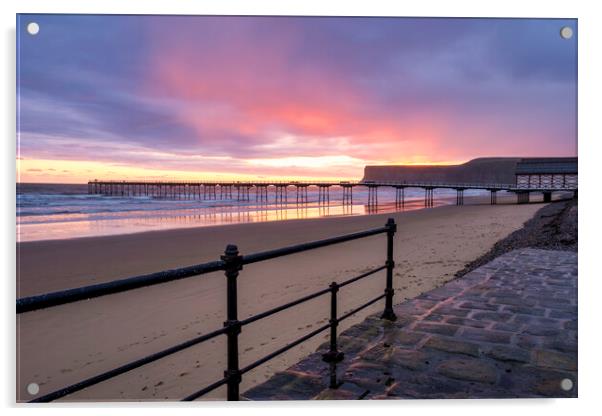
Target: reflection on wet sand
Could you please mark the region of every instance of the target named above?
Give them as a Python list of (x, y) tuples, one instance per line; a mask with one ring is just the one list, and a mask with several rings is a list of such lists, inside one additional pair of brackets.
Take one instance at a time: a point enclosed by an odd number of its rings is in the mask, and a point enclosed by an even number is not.
[[(416, 200), (400, 205), (393, 203), (383, 203), (379, 206), (359, 204), (354, 205), (348, 204), (301, 203), (297, 204), (266, 203), (243, 207), (239, 206), (226, 206), (171, 210), (152, 212), (144, 211), (117, 213), (110, 219), (99, 219), (82, 213), (76, 221), (71, 215), (69, 220), (61, 221), (18, 224), (19, 241), (27, 241), (72, 238), (122, 234), (165, 229), (220, 225), (238, 223), (277, 221), (325, 217), (359, 215), (412, 210), (424, 208), (422, 201)], [(449, 204), (446, 200), (439, 200), (436, 205)]]

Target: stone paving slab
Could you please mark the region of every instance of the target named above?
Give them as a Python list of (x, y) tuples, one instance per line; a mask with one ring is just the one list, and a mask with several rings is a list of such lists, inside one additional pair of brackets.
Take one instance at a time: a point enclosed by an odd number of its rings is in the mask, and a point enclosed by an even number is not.
[(397, 322), (389, 322), (373, 316), (343, 332), (338, 343), (346, 358), (337, 367), (339, 388), (328, 389), (328, 367), (321, 357), (327, 349), (326, 343), (305, 359), (244, 393), (244, 398), (252, 400), (364, 399), (504, 398), (557, 397), (577, 397), (577, 252), (531, 249), (520, 249), (503, 255), (460, 278), (396, 306)]

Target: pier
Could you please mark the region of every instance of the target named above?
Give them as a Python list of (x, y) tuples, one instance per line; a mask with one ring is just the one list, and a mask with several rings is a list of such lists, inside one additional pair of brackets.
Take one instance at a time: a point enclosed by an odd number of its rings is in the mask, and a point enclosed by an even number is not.
[(553, 192), (572, 192), (577, 195), (577, 181), (571, 177), (567, 181), (567, 175), (552, 175), (554, 180), (542, 180), (542, 175), (537, 176), (532, 173), (531, 177), (538, 180), (529, 179), (527, 183), (522, 182), (519, 177), (516, 184), (458, 183), (366, 181), (190, 181), (141, 181), (119, 180), (92, 180), (88, 182), (88, 194), (128, 197), (144, 196), (163, 199), (200, 200), (227, 200), (250, 201), (253, 193), (255, 202), (264, 203), (271, 201), (278, 204), (287, 204), (289, 190), (295, 194), (295, 203), (300, 204), (308, 203), (308, 188), (312, 187), (318, 190), (318, 204), (330, 205), (330, 189), (336, 187), (342, 189), (342, 205), (353, 205), (353, 189), (364, 187), (368, 190), (367, 206), (378, 206), (378, 190), (385, 188), (395, 188), (395, 206), (405, 206), (405, 189), (424, 189), (424, 207), (434, 207), (434, 195), (436, 189), (450, 189), (456, 191), (456, 205), (464, 205), (464, 190), (484, 190), (490, 192), (490, 204), (497, 205), (497, 193), (503, 191), (516, 194), (518, 203), (529, 203), (531, 193), (543, 193), (544, 202), (551, 202)]

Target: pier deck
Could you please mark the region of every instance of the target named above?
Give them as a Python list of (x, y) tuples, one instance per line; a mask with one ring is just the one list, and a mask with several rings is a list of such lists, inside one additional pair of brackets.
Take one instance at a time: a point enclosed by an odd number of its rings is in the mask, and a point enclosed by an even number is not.
[(338, 369), (341, 383), (338, 389), (328, 389), (328, 367), (321, 361), (325, 346), (287, 370), (243, 394), (249, 400), (361, 399), (501, 398), (526, 397), (577, 397), (577, 252), (533, 249), (528, 248), (510, 252), (454, 281), (394, 307), (398, 320), (391, 323), (374, 316), (342, 333), (339, 345), (346, 355)]

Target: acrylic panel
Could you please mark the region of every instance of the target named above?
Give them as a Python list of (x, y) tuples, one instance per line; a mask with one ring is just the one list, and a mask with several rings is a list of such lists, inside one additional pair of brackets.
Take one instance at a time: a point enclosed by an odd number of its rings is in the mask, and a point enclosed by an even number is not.
[(539, 19), (388, 17), (214, 16), (23, 14), (17, 16), (17, 350), (16, 401), (71, 402), (213, 400), (421, 399), (577, 397), (577, 19)]

